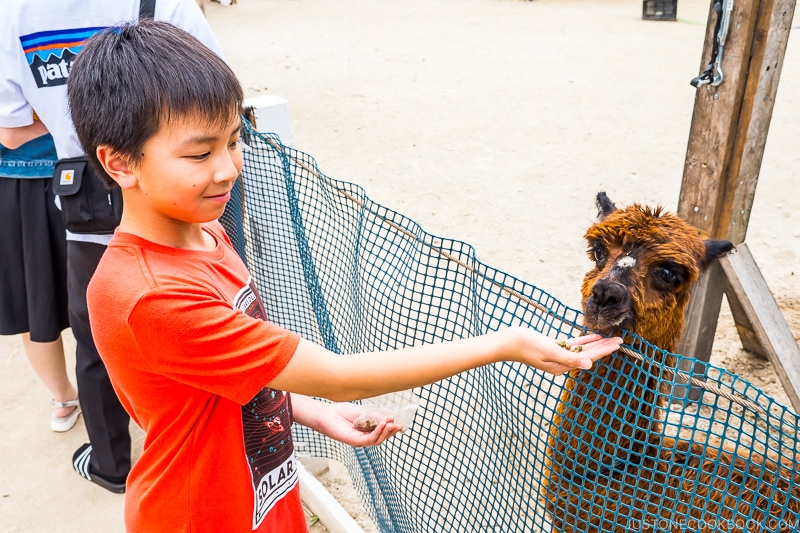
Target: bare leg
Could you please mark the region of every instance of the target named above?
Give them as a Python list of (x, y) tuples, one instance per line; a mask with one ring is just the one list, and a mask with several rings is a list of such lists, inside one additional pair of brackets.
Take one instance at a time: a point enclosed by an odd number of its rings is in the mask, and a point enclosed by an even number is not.
[[(57, 403), (77, 399), (77, 391), (68, 378), (62, 340), (60, 336), (56, 341), (43, 343), (31, 341), (29, 333), (23, 333), (22, 337), (23, 345), (28, 359), (36, 374), (50, 392)], [(67, 407), (53, 410), (55, 415), (61, 417), (68, 415), (76, 407)]]

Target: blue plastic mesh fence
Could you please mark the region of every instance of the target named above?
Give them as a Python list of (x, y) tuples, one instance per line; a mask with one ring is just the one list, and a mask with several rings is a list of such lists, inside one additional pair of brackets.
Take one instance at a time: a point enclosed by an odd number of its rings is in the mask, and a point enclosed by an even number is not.
[[(344, 462), (369, 514), (382, 532), (695, 531), (796, 531), (800, 499), (798, 473), (798, 417), (745, 380), (716, 367), (676, 355), (678, 368), (694, 368), (694, 375), (663, 364), (668, 354), (629, 334), (624, 349), (584, 373), (556, 378), (520, 364), (504, 363), (480, 368), (413, 391), (420, 403), (410, 431), (373, 448), (355, 449), (296, 426), (295, 441), (307, 443), (304, 452)], [(383, 350), (477, 335), (509, 325), (524, 324), (559, 340), (581, 333), (582, 315), (540, 289), (478, 261), (471, 245), (430, 235), (409, 218), (371, 201), (359, 186), (324, 176), (310, 156), (282, 145), (276, 136), (249, 131), (245, 138), (244, 198), (233, 202), (225, 217), (229, 233), (253, 274), (271, 320), (339, 353)], [(688, 387), (700, 392), (698, 401), (683, 401)]]

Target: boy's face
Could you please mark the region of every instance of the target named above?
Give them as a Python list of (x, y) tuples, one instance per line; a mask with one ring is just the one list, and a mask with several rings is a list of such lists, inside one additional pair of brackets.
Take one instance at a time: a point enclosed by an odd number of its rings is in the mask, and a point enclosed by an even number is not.
[(136, 176), (142, 207), (147, 210), (152, 222), (161, 221), (173, 224), (209, 222), (220, 217), (230, 196), (230, 191), (242, 169), (243, 161), (239, 140), (240, 118), (236, 115), (225, 127), (210, 126), (204, 121), (190, 116), (170, 121), (145, 143), (142, 156), (133, 171)]

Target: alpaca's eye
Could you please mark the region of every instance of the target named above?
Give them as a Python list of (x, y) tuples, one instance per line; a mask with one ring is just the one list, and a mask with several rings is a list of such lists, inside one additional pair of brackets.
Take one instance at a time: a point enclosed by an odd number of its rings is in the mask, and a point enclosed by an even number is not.
[(658, 274), (662, 281), (668, 284), (670, 284), (675, 280), (676, 276), (674, 272), (667, 268), (665, 268), (660, 270)]
[(599, 265), (603, 264), (607, 258), (605, 250), (598, 248), (592, 249), (592, 256), (595, 262)]
[(654, 280), (655, 287), (661, 290), (671, 290), (682, 282), (686, 278), (687, 272), (683, 266), (672, 263), (660, 265), (653, 270)]

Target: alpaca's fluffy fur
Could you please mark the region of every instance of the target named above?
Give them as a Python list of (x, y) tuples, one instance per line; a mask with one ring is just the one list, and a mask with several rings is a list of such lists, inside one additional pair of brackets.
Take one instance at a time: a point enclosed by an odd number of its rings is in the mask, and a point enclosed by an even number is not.
[[(542, 495), (556, 531), (592, 532), (599, 531), (796, 531), (800, 492), (788, 483), (792, 476), (800, 484), (795, 462), (779, 463), (752, 453), (745, 457), (742, 448), (735, 454), (716, 446), (660, 436), (659, 408), (666, 400), (657, 390), (659, 366), (674, 366), (673, 356), (657, 360), (655, 365), (644, 364), (619, 351), (587, 371), (571, 372), (551, 425)], [(594, 267), (586, 274), (582, 286), (582, 301), (587, 327), (610, 335), (626, 329), (669, 352), (674, 352), (685, 321), (683, 317), (691, 286), (709, 263), (733, 248), (728, 241), (703, 241), (689, 224), (665, 210), (634, 205), (618, 210), (603, 192), (597, 195), (601, 218), (585, 234)], [(769, 513), (775, 519), (765, 527), (758, 525)], [(779, 516), (788, 499), (791, 513)]]

